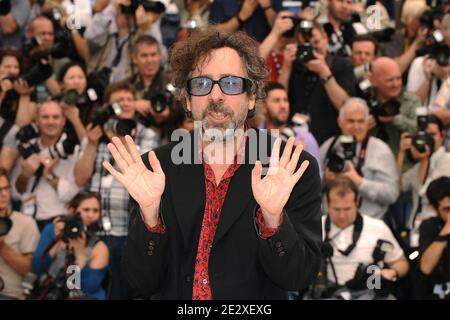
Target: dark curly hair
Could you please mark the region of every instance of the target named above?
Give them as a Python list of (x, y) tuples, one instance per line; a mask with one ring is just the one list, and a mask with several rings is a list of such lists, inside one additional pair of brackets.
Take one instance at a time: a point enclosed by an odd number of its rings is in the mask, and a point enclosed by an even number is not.
[(243, 62), (245, 76), (252, 81), (252, 85), (249, 89), (248, 94), (255, 94), (257, 102), (263, 100), (265, 96), (264, 87), (264, 81), (268, 74), (268, 70), (265, 61), (259, 54), (257, 43), (249, 36), (243, 32), (229, 32), (219, 31), (217, 28), (209, 26), (208, 28), (203, 28), (193, 31), (186, 40), (175, 44), (171, 53), (170, 63), (172, 74), (172, 82), (177, 89), (177, 96), (185, 108), (185, 99), (188, 95), (186, 91), (186, 82), (199, 63), (210, 57), (212, 51), (216, 49), (227, 47), (236, 50)]

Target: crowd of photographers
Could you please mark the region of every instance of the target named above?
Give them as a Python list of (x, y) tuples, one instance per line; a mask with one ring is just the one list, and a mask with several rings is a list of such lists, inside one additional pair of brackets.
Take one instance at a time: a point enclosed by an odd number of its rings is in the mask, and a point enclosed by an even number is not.
[(167, 143), (173, 131), (179, 128), (191, 130), (194, 124), (175, 97), (168, 62), (171, 46), (199, 28), (212, 25), (221, 30), (231, 31), (244, 30), (256, 40), (269, 69), (265, 99), (248, 124), (261, 129), (277, 129), (283, 139), (294, 137), (318, 160), (323, 186), (323, 261), (321, 270), (311, 286), (291, 293), (291, 299), (450, 299), (450, 139), (447, 129), (450, 124), (450, 4), (446, 1), (303, 0), (295, 1), (269, 0), (74, 0), (0, 0), (0, 299), (139, 299), (128, 284), (120, 263), (127, 235), (129, 194), (101, 165), (105, 161), (115, 165), (106, 146), (113, 136), (131, 135), (142, 153)]

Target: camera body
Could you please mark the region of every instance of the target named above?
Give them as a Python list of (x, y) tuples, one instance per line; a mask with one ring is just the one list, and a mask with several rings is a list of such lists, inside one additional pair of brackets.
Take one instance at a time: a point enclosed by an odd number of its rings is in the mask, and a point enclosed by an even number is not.
[(425, 107), (419, 107), (416, 109), (417, 119), (417, 124), (418, 130), (416, 134), (412, 135), (411, 140), (412, 138), (412, 145), (418, 152), (423, 153), (426, 151), (426, 145), (432, 153), (434, 150), (434, 140), (432, 136), (426, 132), (428, 124), (428, 109)]
[(395, 116), (399, 114), (400, 112), (401, 103), (397, 99), (393, 98), (383, 103), (379, 103), (375, 98), (371, 98), (368, 102), (369, 107), (370, 111), (371, 114), (376, 117), (381, 116)]
[(159, 14), (163, 13), (166, 9), (165, 5), (161, 2), (160, 1), (138, 0), (131, 0), (131, 4), (128, 6), (121, 5), (121, 10), (123, 14), (127, 14), (129, 15), (134, 14), (137, 9), (140, 5), (142, 5), (145, 11), (148, 12), (153, 12)]
[(347, 169), (346, 161), (348, 160), (352, 161), (356, 154), (356, 140), (353, 136), (347, 135), (343, 135), (338, 138), (338, 144), (331, 153), (328, 157), (327, 168), (331, 171), (335, 173), (341, 173), (346, 171)]
[(0, 217), (0, 237), (4, 236), (8, 234), (12, 227), (12, 221), (9, 217), (5, 216), (7, 217)]
[(176, 89), (174, 85), (170, 83), (168, 83), (163, 90), (156, 90), (152, 92), (148, 91), (145, 94), (145, 99), (146, 99), (150, 100), (152, 109), (157, 113), (160, 113), (164, 111), (167, 107), (168, 106), (172, 104), (174, 99), (174, 93)]

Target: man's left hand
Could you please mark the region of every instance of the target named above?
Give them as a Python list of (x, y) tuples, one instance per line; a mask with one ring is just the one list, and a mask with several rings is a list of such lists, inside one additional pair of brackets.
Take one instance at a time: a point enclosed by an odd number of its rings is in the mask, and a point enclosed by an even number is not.
[(352, 161), (348, 160), (347, 161), (348, 170), (340, 174), (350, 179), (358, 188), (362, 182), (363, 178), (359, 175), (354, 166)]
[(269, 169), (267, 175), (261, 179), (262, 165), (260, 161), (256, 161), (252, 174), (252, 189), (255, 199), (261, 208), (265, 223), (267, 227), (274, 228), (279, 226), (281, 216), (285, 205), (290, 197), (292, 190), (303, 174), (309, 165), (309, 161), (302, 162), (298, 170), (295, 172), (296, 167), (303, 149), (302, 143), (297, 145), (293, 154), (292, 151), (295, 139), (292, 136), (288, 141), (280, 159), (280, 152), (281, 138), (276, 138), (270, 159)]
[(392, 281), (396, 281), (397, 279), (397, 273), (394, 269), (386, 268), (381, 270), (381, 275), (384, 279)]

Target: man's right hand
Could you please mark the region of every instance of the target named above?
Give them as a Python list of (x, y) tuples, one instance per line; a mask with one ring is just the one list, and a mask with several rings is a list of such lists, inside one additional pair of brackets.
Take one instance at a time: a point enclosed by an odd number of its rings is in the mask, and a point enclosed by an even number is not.
[(22, 175), (28, 178), (32, 177), (38, 169), (41, 164), (41, 160), (38, 154), (32, 154), (32, 155), (27, 158), (28, 159), (23, 159), (21, 162)]
[(272, 28), (272, 32), (278, 37), (279, 37), (285, 32), (293, 28), (294, 26), (293, 20), (287, 17), (292, 17), (294, 13), (287, 11), (281, 11), (277, 16), (275, 20), (274, 24)]
[(410, 149), (412, 145), (412, 139), (410, 133), (406, 132), (402, 133), (401, 135), (399, 149), (400, 152), (405, 152), (405, 151)]
[(159, 209), (161, 198), (165, 188), (165, 175), (162, 169), (159, 161), (153, 151), (149, 152), (148, 158), (153, 171), (149, 170), (144, 164), (133, 140), (128, 134), (125, 138), (125, 146), (118, 137), (112, 137), (112, 143), (108, 143), (108, 148), (119, 168), (120, 172), (116, 171), (110, 163), (105, 161), (103, 165), (108, 171), (115, 178), (121, 183), (140, 206), (142, 217), (145, 223), (152, 227), (156, 226), (158, 219)]

